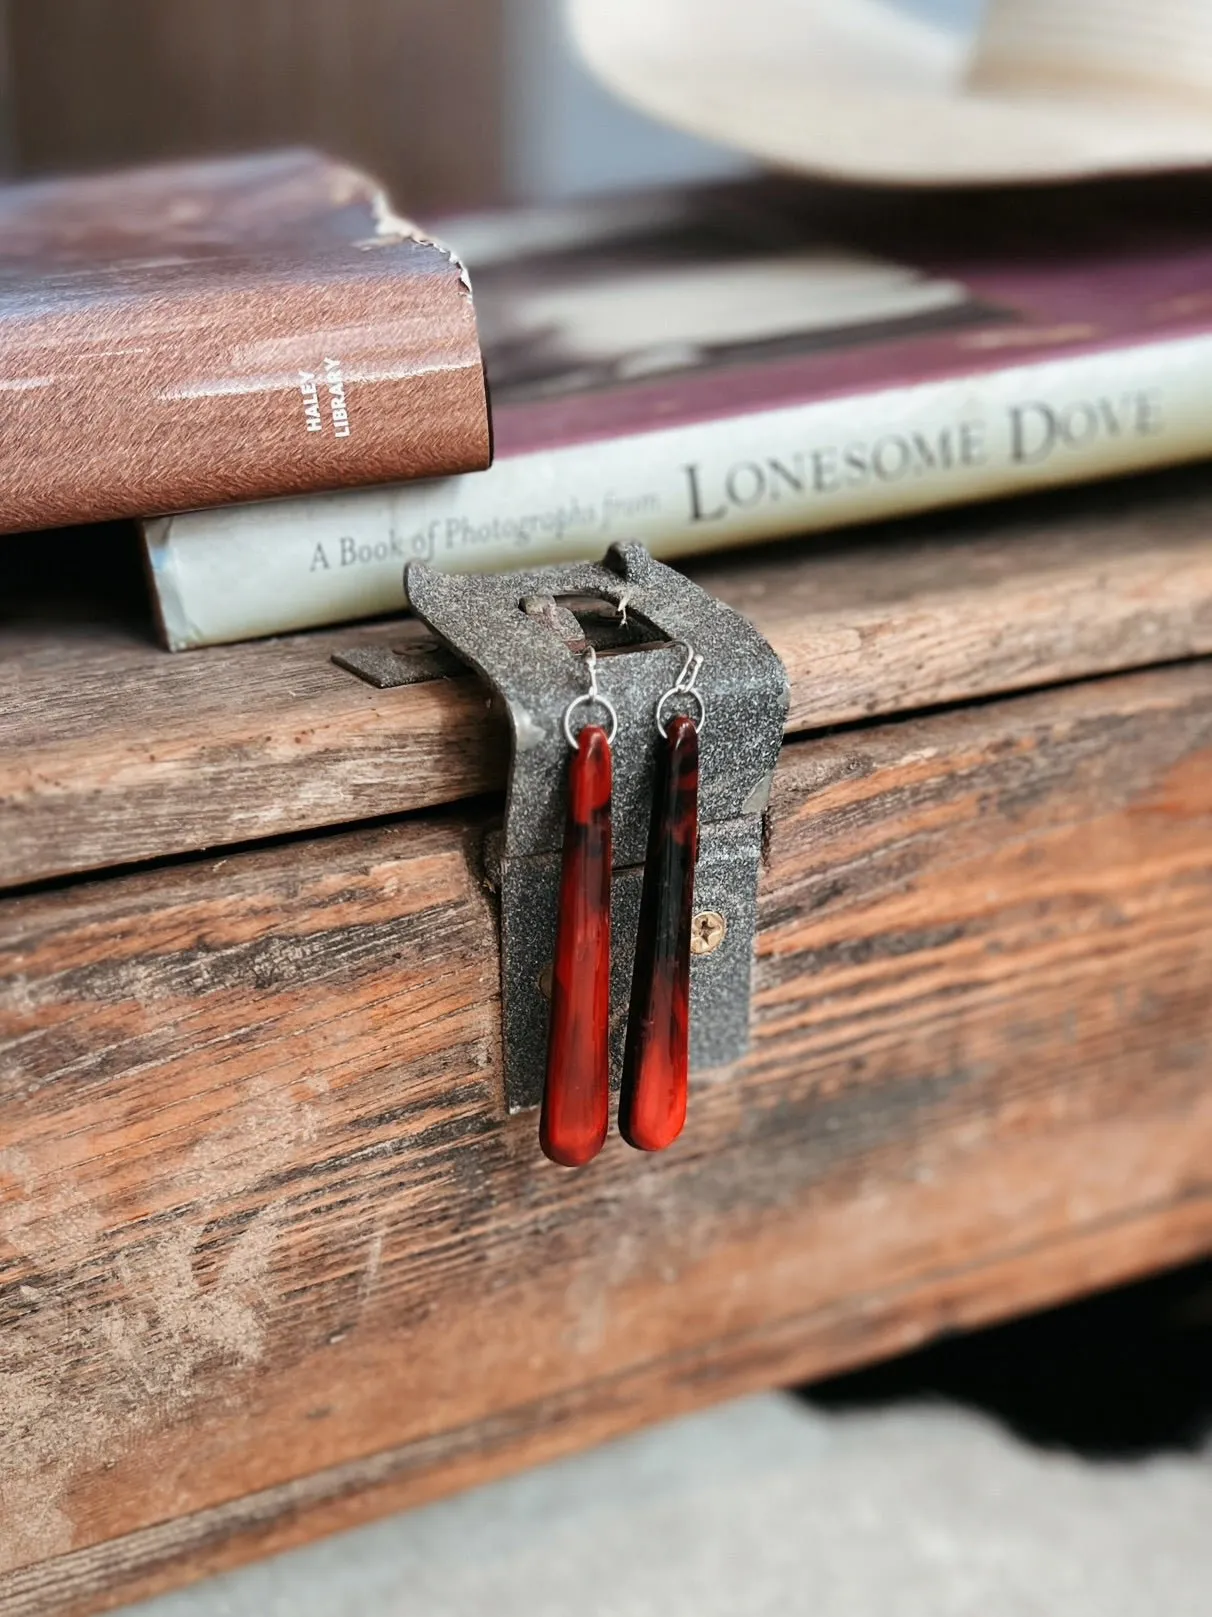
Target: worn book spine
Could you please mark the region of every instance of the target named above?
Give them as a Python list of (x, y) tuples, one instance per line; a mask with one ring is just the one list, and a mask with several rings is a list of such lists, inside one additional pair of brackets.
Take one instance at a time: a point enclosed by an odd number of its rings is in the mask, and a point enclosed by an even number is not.
[(146, 524), (145, 535), (166, 644), (175, 649), (249, 638), (396, 611), (404, 607), (403, 564), (417, 556), (452, 570), (492, 570), (598, 556), (616, 539), (639, 539), (664, 559), (1158, 467), (1212, 455), (1212, 335), (1151, 343), (1042, 362), (526, 453), (503, 452), (492, 470), (478, 476), (186, 514)]
[(479, 469), (491, 459), (487, 399), (470, 285), (455, 255), (395, 217), (366, 178), (308, 153), (138, 171), (130, 175), (46, 182), (0, 192), (0, 532), (164, 512)]
[(485, 392), (470, 299), (457, 267), (439, 247), (415, 243), (407, 265), (380, 263), (373, 247), (351, 272), (344, 264), (300, 264), (300, 275), (240, 266), (215, 283), (161, 297), (151, 285), (146, 296), (90, 299), (81, 307), (58, 307), (6, 322), (0, 358), (0, 530), (16, 531), (469, 470), (489, 461)]

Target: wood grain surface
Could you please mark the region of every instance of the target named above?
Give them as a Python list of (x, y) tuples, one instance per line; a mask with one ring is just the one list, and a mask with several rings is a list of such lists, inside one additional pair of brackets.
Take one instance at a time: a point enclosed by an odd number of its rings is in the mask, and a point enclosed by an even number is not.
[(10, 52), (9, 47), (9, 7), (12, 0), (0, 0), (0, 177), (7, 178), (12, 174), (14, 165), (13, 114)]
[(58, 172), (304, 142), (375, 169), (402, 209), (448, 209), (497, 200), (502, 188), (503, 11), (494, 0), (230, 0), (13, 0), (4, 6), (10, 48), (12, 157), (20, 173)]
[(612, 1139), (592, 1168), (570, 1174), (540, 1157), (534, 1115), (506, 1117), (502, 1100), (494, 929), (476, 871), (483, 821), (459, 810), (9, 897), (0, 904), (0, 1431), (0, 1611), (11, 1617), (94, 1609), (739, 1391), (819, 1374), (1208, 1250), (1212, 1237), (1212, 665), (1191, 663), (790, 743), (779, 771), (762, 896), (753, 1052), (738, 1068), (694, 1078), (688, 1132), (668, 1155), (649, 1158)]
[[(467, 677), (380, 692), (331, 664), (333, 650), (408, 637), (401, 624), (358, 627), (171, 656), (151, 645), (146, 624), (63, 618), (43, 606), (40, 621), (18, 603), (0, 616), (0, 884), (7, 885), (435, 806), (501, 786), (506, 754), (478, 683)], [(693, 568), (703, 585), (750, 616), (784, 659), (793, 687), (790, 733), (1212, 652), (1212, 471), (1197, 471), (932, 518), (838, 541), (773, 546)]]

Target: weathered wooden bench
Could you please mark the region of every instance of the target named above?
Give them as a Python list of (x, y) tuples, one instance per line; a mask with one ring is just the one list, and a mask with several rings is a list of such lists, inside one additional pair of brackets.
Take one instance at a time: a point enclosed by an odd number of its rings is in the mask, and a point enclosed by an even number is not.
[(507, 1116), (502, 1097), (495, 918), (478, 873), (482, 832), (498, 811), (505, 753), (475, 680), (455, 677), (380, 692), (331, 663), (333, 651), (408, 635), (386, 623), (169, 658), (138, 620), (33, 616), (20, 592), (0, 637), (0, 1361), (0, 1613), (90, 1612), (740, 1391), (812, 1377), (1212, 1250), (1212, 473), (1197, 471), (702, 563), (694, 575), (759, 625), (787, 665), (793, 695), (762, 880), (752, 1053), (739, 1067), (696, 1077), (688, 1132), (669, 1154), (647, 1158), (613, 1138), (592, 1168), (569, 1174), (540, 1156), (533, 1114)]

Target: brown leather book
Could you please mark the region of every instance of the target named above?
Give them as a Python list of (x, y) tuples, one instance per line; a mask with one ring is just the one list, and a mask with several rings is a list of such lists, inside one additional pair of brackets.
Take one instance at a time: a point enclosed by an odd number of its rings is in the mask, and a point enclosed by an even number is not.
[(456, 257), (395, 216), (373, 181), (347, 166), (303, 150), (0, 187), (0, 531), (13, 531), (482, 469), (491, 461), (488, 406), (469, 282)]

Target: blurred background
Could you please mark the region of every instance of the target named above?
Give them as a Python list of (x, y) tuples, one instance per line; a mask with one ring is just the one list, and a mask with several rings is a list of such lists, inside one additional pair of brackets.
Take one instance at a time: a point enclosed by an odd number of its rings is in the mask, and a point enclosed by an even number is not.
[[(1212, 1540), (1205, 1529), (1212, 1486), (1212, 1262), (1126, 1290), (935, 1347), (810, 1390), (810, 1403), (779, 1401), (734, 1419), (727, 1414), (566, 1465), (550, 1482), (524, 1480), (243, 1573), (158, 1602), (159, 1617), (401, 1611), (399, 1589), (421, 1590), (410, 1609), (459, 1614), (518, 1590), (512, 1611), (575, 1610), (549, 1582), (564, 1570), (538, 1531), (568, 1491), (564, 1564), (579, 1578), (584, 1550), (611, 1546), (646, 1484), (668, 1497), (655, 1526), (680, 1547), (675, 1579), (713, 1594), (698, 1610), (792, 1611), (810, 1573), (816, 1612), (998, 1616), (1043, 1611), (1077, 1617), (1154, 1617), (1140, 1595), (1159, 1565), (1178, 1591), (1166, 1617), (1212, 1611)], [(692, 139), (628, 109), (581, 68), (565, 31), (562, 0), (0, 0), (0, 175), (12, 178), (291, 144), (311, 144), (365, 167), (384, 181), (400, 209), (423, 220), (467, 209), (735, 175), (752, 166), (737, 153)], [(626, 1557), (611, 1553), (610, 1610), (662, 1610), (639, 1586), (666, 1553), (661, 1540), (633, 1577)], [(889, 0), (972, 35), (983, 0)], [(712, 1523), (743, 1523), (752, 1515), (731, 1585), (715, 1563)], [(850, 1512), (835, 1469), (850, 1452), (862, 1469), (853, 1497), (877, 1504)], [(911, 1411), (899, 1460), (880, 1408)], [(498, 1522), (531, 1522), (532, 1532), (488, 1536)], [(1090, 1570), (1087, 1602), (1070, 1579), (1076, 1565)], [(768, 1567), (775, 1542), (791, 1547), (776, 1577)], [(836, 1606), (818, 1601), (836, 1567)], [(760, 1571), (769, 1604), (751, 1604)], [(712, 1517), (703, 1490), (719, 1483)], [(891, 1478), (883, 1505), (875, 1482)]]
[[(565, 34), (561, 0), (0, 0), (0, 168), (10, 176), (103, 167), (164, 157), (236, 151), (274, 144), (311, 143), (368, 167), (387, 183), (400, 207), (422, 214), (741, 172), (744, 159), (670, 130), (626, 108), (580, 68)], [(982, 0), (898, 0), (904, 8), (971, 30)]]

